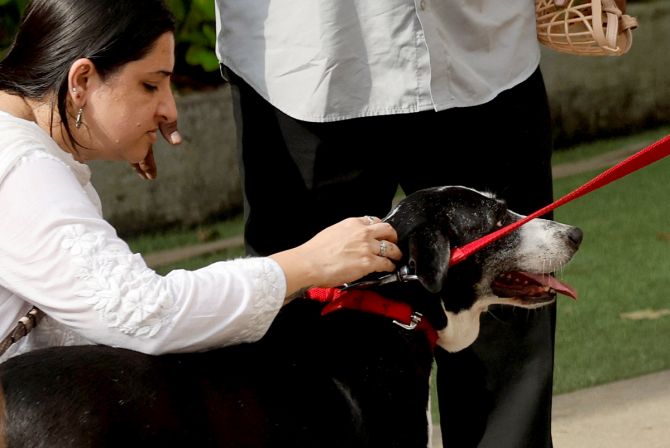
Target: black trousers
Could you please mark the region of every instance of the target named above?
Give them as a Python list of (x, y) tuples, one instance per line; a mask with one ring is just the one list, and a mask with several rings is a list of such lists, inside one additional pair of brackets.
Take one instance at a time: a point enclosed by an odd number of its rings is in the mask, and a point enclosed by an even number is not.
[[(245, 240), (248, 253), (264, 255), (301, 244), (323, 228), (346, 217), (368, 215), (385, 216), (399, 185), (408, 194), (418, 189), (440, 185), (463, 185), (496, 193), (507, 200), (511, 209), (521, 213), (528, 213), (551, 202), (551, 128), (546, 93), (539, 68), (528, 80), (503, 93), (487, 104), (472, 107), (398, 115), (360, 118), (329, 123), (315, 123), (296, 120), (274, 108), (238, 77), (224, 68), (225, 75), (231, 83), (238, 134), (245, 205)], [(498, 306), (482, 317), (481, 333), (474, 345), (460, 352), (451, 354), (439, 349), (436, 355), (441, 427), (445, 447), (493, 447), (498, 448), (551, 447), (550, 429), (555, 318), (555, 308), (551, 306), (531, 311)]]

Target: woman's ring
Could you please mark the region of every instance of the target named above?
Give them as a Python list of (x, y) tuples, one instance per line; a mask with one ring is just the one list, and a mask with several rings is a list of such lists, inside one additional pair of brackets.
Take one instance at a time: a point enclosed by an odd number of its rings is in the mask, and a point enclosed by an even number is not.
[(386, 251), (387, 247), (385, 239), (380, 241), (379, 250), (379, 256), (381, 257), (385, 257), (386, 255)]

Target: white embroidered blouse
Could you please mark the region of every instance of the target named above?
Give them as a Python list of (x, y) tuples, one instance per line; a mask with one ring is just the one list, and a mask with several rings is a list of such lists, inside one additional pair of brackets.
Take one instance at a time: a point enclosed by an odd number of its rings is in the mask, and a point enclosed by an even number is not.
[(283, 302), (286, 290), (284, 273), (278, 264), (269, 258), (248, 258), (216, 263), (195, 271), (176, 270), (165, 276), (158, 275), (116, 235), (114, 228), (103, 219), (98, 195), (90, 182), (90, 169), (60, 149), (50, 137), (35, 124), (0, 112), (0, 340), (6, 337), (19, 319), (35, 305), (48, 315), (29, 335), (10, 348), (0, 361), (20, 353), (47, 346), (99, 343), (155, 354), (168, 352), (195, 351), (259, 339), (267, 330)]

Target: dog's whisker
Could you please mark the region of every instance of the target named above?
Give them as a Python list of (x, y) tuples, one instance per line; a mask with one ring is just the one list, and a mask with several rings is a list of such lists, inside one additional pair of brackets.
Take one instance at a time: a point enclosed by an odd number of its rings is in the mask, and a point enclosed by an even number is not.
[(485, 312), (489, 315), (494, 319), (497, 321), (501, 323), (504, 323), (504, 320), (496, 315), (495, 312), (490, 309), (489, 309)]

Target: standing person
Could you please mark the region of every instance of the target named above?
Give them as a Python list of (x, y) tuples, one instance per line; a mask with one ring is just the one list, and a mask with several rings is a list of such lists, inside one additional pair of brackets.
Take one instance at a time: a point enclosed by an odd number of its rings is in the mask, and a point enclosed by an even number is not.
[[(530, 0), (458, 2), (437, 0), (339, 1), (279, 0), (217, 1), (217, 51), (225, 78), (230, 81), (237, 125), (245, 205), (245, 242), (249, 254), (267, 254), (306, 240), (320, 228), (347, 215), (387, 214), (399, 185), (407, 194), (422, 188), (438, 185), (459, 184), (496, 193), (519, 212), (530, 212), (552, 201), (550, 117), (545, 89), (539, 67), (540, 51), (535, 29), (534, 2)], [(551, 412), (555, 306), (530, 312), (493, 308), (483, 317), (481, 336), (472, 347), (457, 353), (436, 352), (439, 400), (444, 447), (551, 447)], [(282, 239), (267, 237), (280, 232)]]
[[(146, 177), (155, 177), (152, 147), (160, 127), (176, 142), (177, 111), (170, 83), (174, 62), (174, 20), (161, 0), (34, 0), (29, 3), (12, 46), (0, 63), (0, 284), (0, 347), (11, 340), (12, 327), (35, 306), (47, 315), (32, 333), (0, 353), (0, 361), (33, 349), (60, 345), (103, 344), (149, 353), (196, 351), (260, 339), (266, 331), (280, 308), (296, 290), (309, 285), (335, 286), (375, 271), (392, 271), (395, 265), (389, 260), (401, 258), (392, 226), (369, 217), (350, 218), (329, 227), (304, 244), (272, 255), (214, 263), (196, 271), (175, 270), (162, 277), (149, 268), (139, 254), (133, 254), (102, 215), (99, 198), (90, 181), (89, 160), (118, 160), (131, 163)], [(386, 241), (386, 258), (378, 255), (382, 241)]]

